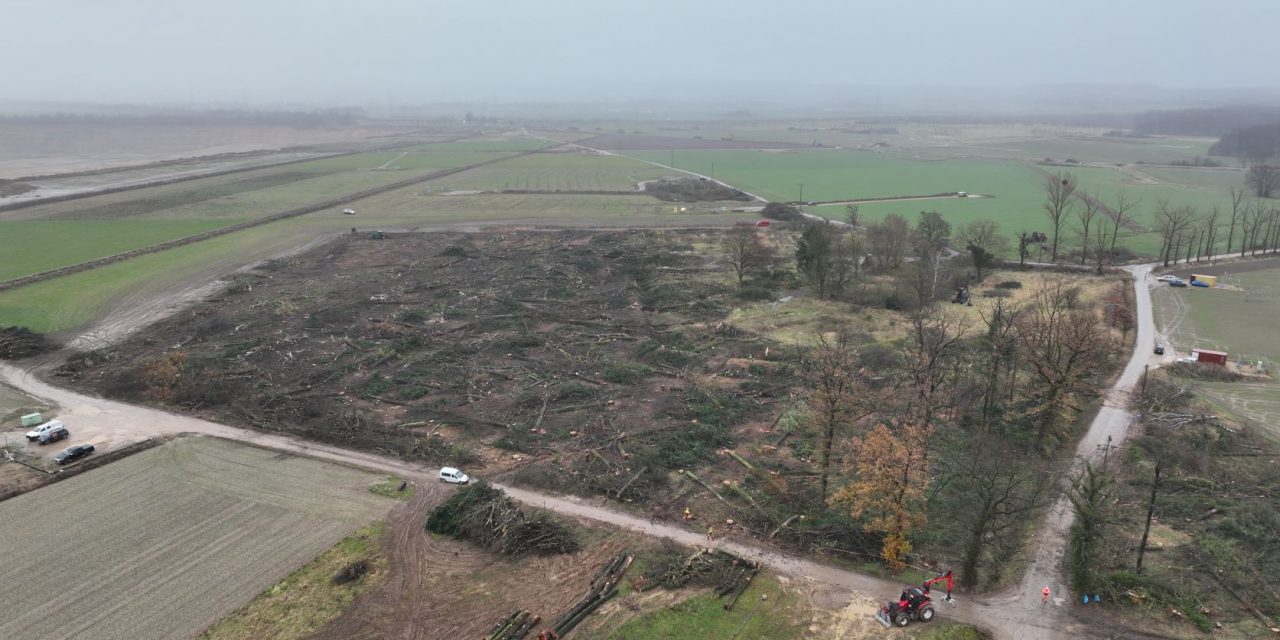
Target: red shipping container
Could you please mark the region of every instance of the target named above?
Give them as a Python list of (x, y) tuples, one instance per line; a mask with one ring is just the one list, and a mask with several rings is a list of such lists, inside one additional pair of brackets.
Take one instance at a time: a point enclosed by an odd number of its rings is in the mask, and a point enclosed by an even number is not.
[(1197, 348), (1192, 350), (1192, 354), (1198, 362), (1215, 364), (1223, 366), (1227, 364), (1228, 353), (1224, 352)]

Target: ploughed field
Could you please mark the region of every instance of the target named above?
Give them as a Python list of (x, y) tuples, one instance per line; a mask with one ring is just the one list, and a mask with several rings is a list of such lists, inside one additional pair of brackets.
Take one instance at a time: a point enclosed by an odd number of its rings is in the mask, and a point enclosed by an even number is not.
[(381, 476), (327, 463), (215, 439), (190, 437), (179, 439), (0, 503), (0, 539), (5, 541), (5, 562), (0, 568), (0, 638), (160, 639), (193, 637), (359, 527), (384, 514), (393, 502), (368, 490)]

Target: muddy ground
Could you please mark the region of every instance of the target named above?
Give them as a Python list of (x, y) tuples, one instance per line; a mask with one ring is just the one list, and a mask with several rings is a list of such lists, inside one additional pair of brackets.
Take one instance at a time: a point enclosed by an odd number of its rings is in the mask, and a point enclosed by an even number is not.
[(513, 559), (500, 557), (468, 542), (427, 533), (422, 529), (430, 510), (444, 500), (449, 493), (437, 484), (421, 485), (413, 498), (398, 506), (388, 518), (384, 536), (384, 551), (391, 567), (386, 579), (360, 597), (338, 618), (312, 637), (317, 639), (352, 640), (367, 638), (392, 638), (417, 639), (481, 637), (496, 622), (512, 610), (524, 608), (548, 621), (570, 608), (584, 594), (593, 574), (620, 552), (636, 550), (650, 543), (634, 535), (598, 528), (578, 530), (589, 543), (583, 551), (571, 554)]

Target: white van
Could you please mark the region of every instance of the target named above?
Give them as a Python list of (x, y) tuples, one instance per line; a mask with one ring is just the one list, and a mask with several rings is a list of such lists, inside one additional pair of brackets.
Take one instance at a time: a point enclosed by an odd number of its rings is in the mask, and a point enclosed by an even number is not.
[(440, 481), (455, 484), (467, 484), (470, 480), (469, 476), (456, 468), (448, 467), (443, 467), (439, 473), (439, 477)]
[(55, 430), (64, 428), (64, 423), (59, 420), (51, 420), (33, 428), (33, 429), (25, 434), (28, 441), (34, 441), (38, 439), (43, 435), (47, 433)]

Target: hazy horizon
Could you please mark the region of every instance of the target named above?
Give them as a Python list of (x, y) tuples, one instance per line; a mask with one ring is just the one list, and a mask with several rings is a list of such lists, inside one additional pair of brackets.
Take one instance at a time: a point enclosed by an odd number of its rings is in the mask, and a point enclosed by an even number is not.
[(744, 101), (860, 100), (858, 87), (880, 87), (909, 99), (923, 87), (941, 87), (933, 95), (963, 94), (965, 86), (994, 97), (1036, 95), (1038, 88), (1077, 85), (1115, 88), (1097, 96), (1124, 95), (1130, 86), (1177, 97), (1189, 89), (1221, 90), (1250, 89), (1274, 97), (1280, 84), (1280, 45), (1273, 36), (1274, 5), (1266, 0), (1081, 2), (1030, 7), (1024, 2), (981, 0), (960, 5), (944, 1), (831, 3), (802, 0), (788, 4), (717, 0), (691, 5), (663, 0), (641, 6), (569, 0), (545, 6), (504, 0), (490, 3), (381, 1), (360, 3), (314, 0), (305, 4), (235, 1), (176, 5), (158, 0), (121, 0), (114, 2), (15, 0), (5, 11), (10, 30), (0, 44), (0, 55), (11, 62), (1, 100), (13, 102), (308, 104), (401, 104), (459, 102), (590, 102), (737, 98)]

